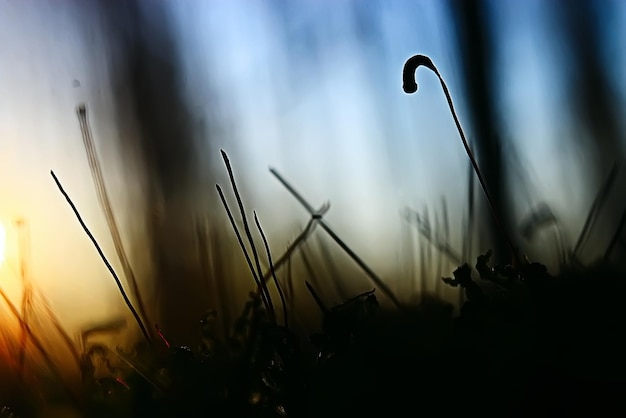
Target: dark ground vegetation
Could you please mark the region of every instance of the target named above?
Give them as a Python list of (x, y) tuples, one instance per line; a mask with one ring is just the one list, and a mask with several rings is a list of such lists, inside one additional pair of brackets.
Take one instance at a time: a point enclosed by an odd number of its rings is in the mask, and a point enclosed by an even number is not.
[[(625, 344), (622, 334), (625, 317), (622, 300), (625, 289), (622, 275), (605, 265), (551, 277), (540, 263), (528, 263), (516, 268), (489, 265), (489, 253), (478, 258), (475, 275), (467, 264), (459, 267), (445, 283), (463, 288), (467, 299), (458, 317), (452, 318), (452, 307), (434, 298), (425, 297), (419, 305), (390, 311), (380, 309), (374, 291), (368, 291), (324, 312), (323, 328), (305, 341), (296, 337), (296, 332), (270, 320), (259, 295), (253, 292), (227, 340), (219, 342), (212, 327), (216, 312), (210, 312), (199, 322), (204, 344), (195, 348), (171, 345), (159, 329), (160, 341), (139, 344), (131, 353), (118, 352), (130, 366), (111, 371), (111, 376), (95, 378), (93, 363), (97, 353), (85, 354), (83, 391), (86, 398), (80, 407), (88, 417), (163, 417), (246, 416), (254, 417), (401, 416), (421, 414), (484, 413), (501, 416), (575, 415), (580, 416), (607, 415), (626, 412), (623, 400), (626, 373)], [(28, 411), (17, 404), (12, 415), (6, 410), (2, 416), (28, 416)]]

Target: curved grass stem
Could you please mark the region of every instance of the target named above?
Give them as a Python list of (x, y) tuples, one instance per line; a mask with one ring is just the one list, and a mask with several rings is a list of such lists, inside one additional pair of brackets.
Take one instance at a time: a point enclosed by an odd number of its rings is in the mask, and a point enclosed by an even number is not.
[(517, 249), (514, 244), (510, 236), (507, 232), (496, 208), (493, 200), (488, 190), (486, 182), (471, 150), (455, 110), (452, 99), (446, 84), (435, 65), (429, 57), (417, 54), (408, 59), (405, 64), (403, 70), (403, 90), (408, 94), (415, 93), (418, 89), (418, 85), (415, 78), (415, 72), (420, 66), (424, 66), (436, 74), (442, 87), (455, 123), (465, 149), (484, 192), (497, 225), (511, 252), (517, 264), (521, 264)]

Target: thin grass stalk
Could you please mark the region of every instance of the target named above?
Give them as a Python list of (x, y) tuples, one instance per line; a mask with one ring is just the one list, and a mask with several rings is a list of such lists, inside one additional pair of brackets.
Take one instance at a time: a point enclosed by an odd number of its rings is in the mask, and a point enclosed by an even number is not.
[(87, 117), (87, 110), (85, 105), (81, 104), (77, 109), (77, 113), (79, 120), (84, 146), (89, 162), (90, 170), (101, 208), (104, 213), (106, 222), (110, 232), (116, 253), (127, 281), (130, 286), (131, 293), (135, 299), (139, 313), (143, 321), (150, 323), (136, 278), (130, 262), (126, 253), (106, 187), (95, 145)]
[(420, 290), (420, 299), (423, 301), (427, 291), (427, 281), (429, 276), (427, 272), (427, 267), (425, 247), (422, 243), (417, 243), (419, 244), (420, 264), (420, 280), (419, 284)]
[(212, 291), (209, 269), (209, 262), (207, 236), (206, 231), (204, 227), (196, 217), (195, 222), (196, 243), (201, 273), (205, 287), (207, 298), (210, 299)]
[[(57, 331), (66, 345), (77, 365), (80, 369), (80, 362), (81, 364), (80, 355), (75, 344), (72, 339), (67, 332), (61, 325), (55, 313), (54, 313), (49, 305), (47, 300), (43, 299), (42, 304), (46, 313), (51, 321), (53, 326)], [(43, 297), (41, 294), (40, 296), (42, 299)]]
[(23, 290), (21, 305), (21, 316), (23, 320), (22, 325), (20, 329), (18, 363), (18, 371), (20, 379), (24, 379), (24, 369), (27, 341), (27, 333), (24, 326), (29, 323), (30, 315), (32, 308), (32, 285), (28, 278), (28, 268), (29, 254), (28, 235), (26, 230), (26, 225), (24, 219), (19, 219), (15, 222), (18, 228), (19, 238), (20, 277)]
[(450, 242), (450, 227), (448, 211), (447, 201), (446, 199), (442, 197), (442, 203), (443, 225), (443, 234), (442, 238), (444, 242)]
[(151, 344), (151, 338), (142, 321), (138, 313), (133, 306), (124, 289), (121, 282), (99, 245), (94, 237), (84, 222), (76, 207), (56, 176), (51, 169), (50, 173), (60, 191), (70, 206), (84, 231), (90, 239), (108, 270), (114, 279), (124, 301), (131, 312), (141, 331), (146, 340)]
[(472, 166), (470, 162), (468, 165), (468, 177), (467, 210), (468, 210), (463, 239), (463, 252), (462, 256), (464, 262), (468, 262), (472, 256), (472, 250), (473, 252), (472, 244), (474, 237), (475, 213), (475, 183), (474, 178), (472, 175)]
[(220, 310), (222, 319), (221, 324), (222, 327), (221, 332), (224, 337), (228, 335), (230, 324), (230, 319), (232, 314), (231, 307), (228, 289), (225, 283), (226, 271), (224, 267), (222, 246), (222, 242), (219, 230), (212, 228), (211, 224), (207, 224), (208, 228), (208, 236), (210, 241), (211, 269), (213, 279), (215, 283), (219, 304), (218, 306)]
[(220, 287), (222, 278), (221, 274), (217, 274), (218, 270), (216, 264), (220, 257), (215, 254), (216, 249), (211, 236), (208, 222), (206, 218), (196, 217), (195, 222), (196, 238), (198, 254), (202, 277), (205, 287), (208, 303), (221, 314), (217, 331), (222, 337), (226, 337), (227, 327), (227, 319), (230, 315), (226, 312), (228, 304), (227, 300)]
[(293, 279), (292, 263), (292, 259), (290, 256), (287, 260), (287, 273), (286, 275), (288, 298), (290, 304), (290, 308), (291, 312), (295, 312), (295, 294), (293, 284), (294, 280)]
[[(425, 271), (427, 275), (426, 283), (430, 283), (432, 281), (440, 281), (439, 278), (433, 278), (431, 275), (432, 273), (429, 268), (433, 265), (432, 254), (432, 247), (433, 246), (429, 245), (424, 246), (425, 256)], [(424, 216), (426, 227), (429, 232), (430, 236), (433, 236), (435, 232), (430, 221), (429, 212), (427, 207), (425, 205), (424, 210)]]
[(558, 257), (559, 267), (560, 269), (566, 265), (568, 256), (564, 244), (560, 227), (557, 225), (555, 225), (554, 230), (555, 240), (557, 244), (559, 253)]
[[(443, 258), (442, 253), (438, 251), (436, 255), (435, 265), (436, 267), (436, 271), (434, 276), (435, 282), (435, 287), (434, 292), (436, 296), (440, 296), (440, 292), (441, 282), (440, 278), (442, 277), (443, 269)], [(434, 222), (435, 226), (435, 238), (438, 242), (443, 240), (443, 234), (440, 217), (436, 211), (435, 212), (434, 216), (435, 218)]]
[(267, 255), (271, 273), (281, 301), (283, 309), (284, 326), (288, 329), (288, 316), (287, 307), (284, 294), (280, 284), (276, 276), (275, 271), (274, 265), (272, 261), (270, 248), (266, 237), (260, 224), (256, 211), (253, 211), (255, 223), (262, 238), (265, 248)]
[(114, 350), (108, 351), (114, 354), (114, 355), (128, 366), (138, 374), (142, 378), (156, 390), (160, 393), (163, 393), (163, 389), (143, 372), (131, 361), (123, 354), (122, 350), (119, 347)]
[(521, 263), (517, 249), (505, 228), (491, 195), (488, 190), (486, 182), (471, 150), (455, 110), (452, 99), (446, 84), (435, 65), (430, 58), (424, 55), (415, 55), (407, 60), (404, 66), (403, 73), (403, 88), (406, 94), (410, 94), (415, 93), (418, 89), (418, 85), (415, 78), (415, 73), (418, 67), (424, 66), (434, 72), (437, 76), (443, 89), (445, 95), (456, 126), (462, 141), (463, 145), (481, 185), (497, 225), (515, 260), (518, 265)]
[(310, 214), (318, 216), (320, 225), (343, 250), (356, 262), (372, 281), (381, 291), (386, 296), (387, 296), (398, 309), (402, 309), (402, 305), (392, 291), (385, 283), (340, 237), (330, 228), (321, 215), (317, 215), (311, 205), (274, 169), (270, 167), (270, 171), (283, 185), (305, 208)]
[(257, 286), (257, 290), (260, 294), (265, 307), (269, 313), (269, 305), (267, 291), (266, 293), (265, 288), (255, 272), (253, 264), (243, 240), (227, 202), (220, 186), (216, 184), (216, 188), (231, 224), (232, 227), (235, 232), (238, 242), (243, 253), (254, 280)]
[(416, 293), (416, 274), (415, 261), (416, 257), (415, 240), (415, 231), (411, 228), (407, 228), (403, 227), (402, 230), (406, 232), (406, 245), (407, 263), (409, 264), (407, 274), (409, 278), (409, 282), (410, 286), (409, 291), (412, 296)]
[(612, 167), (605, 181), (595, 197), (577, 241), (572, 251), (572, 258), (577, 259), (581, 249), (588, 238), (599, 215), (600, 210), (607, 200), (609, 193), (615, 182), (618, 170), (618, 165), (616, 162)]
[(30, 283), (25, 283), (23, 291), (21, 311), (22, 319), (20, 329), (20, 338), (18, 360), (18, 372), (21, 379), (24, 379), (25, 364), (27, 341), (28, 343), (28, 333), (25, 328), (28, 326), (32, 309), (32, 287)]
[(447, 202), (445, 198), (443, 196), (442, 199), (442, 204), (443, 226), (443, 237), (446, 242), (449, 242), (450, 230), (448, 212)]
[[(307, 281), (310, 286), (319, 286), (320, 282), (316, 273), (315, 269), (314, 269), (307, 253), (308, 249), (308, 245), (309, 244), (305, 243), (305, 247), (300, 253), (302, 260), (310, 281), (305, 280), (305, 285)], [(306, 247), (307, 251), (304, 251)]]
[[(311, 261), (310, 262), (309, 257), (307, 254), (308, 249), (308, 245), (306, 242), (300, 253), (304, 266), (307, 271), (307, 273), (310, 277), (313, 280), (314, 284), (319, 284), (316, 273), (315, 274), (315, 269), (313, 269)], [(307, 251), (304, 250), (306, 249)]]
[(407, 208), (405, 211), (404, 215), (408, 222), (413, 223), (416, 225), (418, 233), (439, 251), (444, 254), (454, 263), (458, 265), (462, 264), (462, 257), (458, 255), (447, 241), (437, 241), (431, 234), (425, 222), (417, 212)]
[[(303, 230), (289, 246), (283, 255), (278, 259), (274, 265), (274, 268), (276, 271), (280, 269), (284, 263), (288, 261), (293, 253), (305, 240), (309, 238), (314, 231), (318, 223), (318, 219), (312, 216), (311, 218)], [(263, 276), (263, 280), (267, 282), (272, 276), (271, 270), (268, 270)], [(329, 206), (325, 205), (319, 212), (326, 213)]]
[(340, 308), (349, 304), (365, 296), (373, 295), (375, 292), (375, 288), (371, 290), (365, 291), (350, 298), (341, 303), (337, 308)]
[(623, 232), (624, 227), (626, 224), (626, 211), (624, 211), (619, 222), (615, 232), (607, 248), (603, 257), (605, 261), (608, 261), (617, 244), (620, 240), (618, 239)]
[(320, 309), (324, 314), (328, 314), (330, 312), (318, 294), (313, 287), (310, 282), (306, 281), (305, 280), (305, 285)]
[(323, 240), (321, 236), (316, 236), (314, 243), (323, 262), (322, 264), (325, 270), (325, 276), (330, 277), (336, 293), (343, 300), (346, 296), (346, 292), (343, 286), (342, 287), (343, 279), (341, 273), (333, 259), (332, 251), (331, 251)]

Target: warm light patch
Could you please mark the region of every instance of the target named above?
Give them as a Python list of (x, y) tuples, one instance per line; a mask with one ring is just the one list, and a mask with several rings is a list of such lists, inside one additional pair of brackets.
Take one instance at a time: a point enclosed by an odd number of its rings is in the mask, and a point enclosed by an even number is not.
[(4, 226), (0, 222), (0, 267), (4, 261), (5, 257), (5, 253), (6, 235), (6, 230)]

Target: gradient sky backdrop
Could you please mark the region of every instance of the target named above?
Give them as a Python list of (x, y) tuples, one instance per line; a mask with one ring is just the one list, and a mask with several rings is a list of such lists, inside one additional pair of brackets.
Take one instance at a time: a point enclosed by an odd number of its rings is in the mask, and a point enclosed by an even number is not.
[[(268, 173), (268, 165), (277, 168), (316, 206), (330, 200), (329, 221), (357, 252), (385, 277), (403, 269), (399, 236), (404, 225), (398, 213), (403, 206), (436, 210), (442, 197), (449, 203), (452, 231), (460, 231), (466, 196), (467, 159), (436, 76), (426, 70), (418, 70), (419, 93), (408, 97), (401, 89), (401, 71), (405, 60), (415, 53), (430, 55), (448, 84), (467, 135), (472, 138), (448, 12), (442, 1), (209, 1), (142, 1), (143, 10), (149, 18), (152, 9), (164, 7), (173, 25), (185, 96), (197, 125), (193, 131), (201, 138), (205, 120), (219, 120), (221, 135), (199, 149), (206, 153), (207, 166), (221, 167), (219, 148), (229, 151), (249, 208), (257, 208), (273, 246), (283, 249), (307, 219), (307, 214)], [(28, 219), (31, 235), (33, 277), (65, 321), (73, 326), (125, 311), (110, 278), (48, 174), (53, 168), (111, 259), (114, 253), (92, 183), (75, 112), (78, 103), (86, 102), (109, 190), (126, 237), (143, 232), (133, 221), (133, 203), (144, 187), (123, 157), (123, 138), (134, 134), (117, 126), (114, 109), (115, 94), (110, 82), (117, 45), (110, 42), (96, 1), (62, 0), (0, 0), (0, 220), (8, 225), (19, 216)], [(594, 195), (584, 187), (584, 151), (564, 146), (563, 136), (571, 136), (568, 117), (561, 108), (567, 97), (562, 77), (568, 66), (544, 0), (492, 2), (497, 36), (495, 59), (499, 66), (499, 112), (505, 141), (515, 146), (533, 198), (518, 197), (518, 218), (540, 201), (546, 201), (567, 226), (568, 235), (575, 238)], [(603, 17), (610, 70), (623, 115), (626, 101), (625, 4), (618, 0), (605, 2), (610, 13)], [(10, 261), (16, 262), (15, 232), (8, 227), (8, 261), (0, 273), (0, 282), (11, 288)], [(215, 176), (209, 169), (198, 181), (213, 195)], [(461, 245), (459, 232), (453, 235), (453, 244)]]

